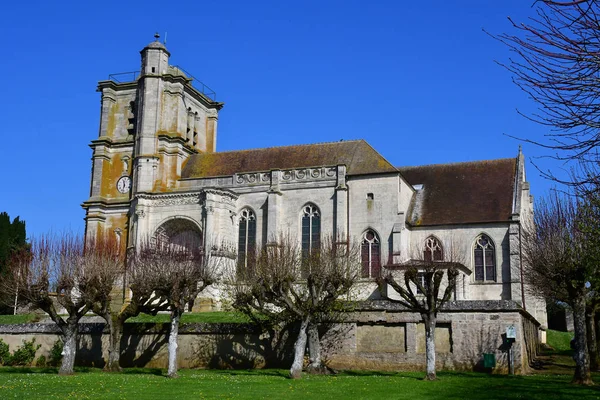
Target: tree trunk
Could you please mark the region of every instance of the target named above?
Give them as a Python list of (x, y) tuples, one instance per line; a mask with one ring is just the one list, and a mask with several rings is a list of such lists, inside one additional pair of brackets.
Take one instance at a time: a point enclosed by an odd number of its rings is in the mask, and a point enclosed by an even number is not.
[(59, 372), (60, 375), (72, 375), (74, 372), (74, 366), (76, 354), (77, 338), (77, 333), (78, 327), (77, 323), (68, 323), (62, 328), (63, 334), (62, 340), (64, 344), (63, 347), (62, 360)]
[(321, 348), (319, 335), (318, 328), (317, 324), (312, 323), (308, 325), (307, 331), (308, 337), (309, 360), (309, 364), (307, 368), (307, 371), (316, 373), (323, 372), (323, 366), (321, 356)]
[(114, 313), (109, 313), (104, 317), (109, 328), (109, 339), (108, 358), (108, 362), (105, 367), (105, 371), (116, 372), (122, 371), (119, 364), (120, 358), (120, 341), (122, 334), (123, 326), (123, 322), (119, 315)]
[(435, 337), (436, 317), (432, 316), (424, 316), (425, 329), (426, 359), (426, 380), (437, 380), (436, 371), (436, 366)]
[(170, 331), (168, 343), (168, 377), (173, 378), (177, 378), (177, 344), (179, 323), (181, 315), (181, 311), (176, 308), (171, 312)]
[(302, 320), (298, 337), (294, 345), (294, 360), (292, 365), (290, 369), (290, 377), (293, 379), (300, 379), (302, 375), (302, 370), (304, 359), (305, 350), (307, 341), (307, 333), (306, 333), (309, 321), (307, 317), (306, 319)]
[(586, 309), (586, 327), (588, 351), (589, 356), (590, 370), (593, 371), (597, 371), (599, 367), (599, 363), (598, 352), (596, 341), (595, 316), (595, 312), (593, 307), (588, 306)]
[(584, 385), (592, 385), (591, 375), (590, 373), (586, 329), (586, 320), (585, 316), (586, 312), (586, 304), (585, 297), (579, 293), (573, 300), (572, 306), (573, 310), (575, 345), (574, 353), (573, 357), (575, 361), (576, 365), (575, 371), (572, 383)]

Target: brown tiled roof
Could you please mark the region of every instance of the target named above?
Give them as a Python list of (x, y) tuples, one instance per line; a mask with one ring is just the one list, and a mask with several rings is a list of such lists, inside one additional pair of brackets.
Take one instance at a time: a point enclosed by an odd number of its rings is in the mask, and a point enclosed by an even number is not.
[(396, 172), (396, 168), (392, 165), (376, 151), (364, 140), (347, 141), (278, 147), (215, 153), (197, 154), (190, 157), (182, 172), (182, 178), (202, 178), (216, 176), (224, 176), (247, 172), (266, 171), (273, 169), (287, 169), (320, 166), (346, 165), (348, 175), (355, 175)]
[(448, 164), (429, 165), (416, 167), (402, 167), (398, 168), (402, 175), (410, 185), (416, 185), (423, 184), (423, 189), (414, 194), (407, 218), (408, 222), (415, 226), (421, 226), (508, 221), (511, 215), (516, 168), (516, 158), (494, 160)]

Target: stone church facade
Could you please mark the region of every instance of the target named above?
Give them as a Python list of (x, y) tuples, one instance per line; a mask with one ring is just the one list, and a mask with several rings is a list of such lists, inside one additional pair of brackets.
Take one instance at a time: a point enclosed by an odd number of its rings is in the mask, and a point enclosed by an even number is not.
[(192, 236), (208, 252), (220, 243), (234, 243), (238, 249), (231, 257), (240, 269), (246, 265), (248, 252), (274, 241), (282, 233), (296, 238), (303, 249), (308, 250), (324, 235), (361, 241), (364, 297), (374, 301), (382, 297), (374, 279), (383, 272), (397, 268), (410, 259), (414, 249), (425, 249), (433, 255), (451, 250), (461, 255), (467, 268), (459, 277), (454, 301), (513, 301), (540, 323), (546, 325), (545, 304), (529, 295), (523, 282), (521, 245), (522, 223), (532, 217), (532, 199), (526, 179), (524, 157), (520, 150), (516, 157), (484, 161), (409, 167), (395, 167), (364, 140), (357, 140), (223, 152), (216, 152), (218, 114), (224, 104), (216, 101), (185, 71), (169, 64), (170, 52), (157, 40), (141, 50), (141, 73), (122, 83), (115, 77), (97, 84), (101, 97), (101, 115), (99, 137), (90, 144), (93, 150), (90, 198), (82, 204), (86, 212), (86, 235), (116, 235), (125, 251), (149, 237), (161, 237), (173, 241)]

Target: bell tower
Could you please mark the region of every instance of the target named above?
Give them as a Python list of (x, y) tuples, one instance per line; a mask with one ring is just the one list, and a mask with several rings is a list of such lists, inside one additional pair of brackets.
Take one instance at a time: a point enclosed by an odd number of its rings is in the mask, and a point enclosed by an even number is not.
[(100, 235), (115, 234), (122, 242), (123, 249), (127, 246), (130, 230), (138, 217), (135, 212), (137, 195), (180, 191), (179, 182), (183, 165), (190, 155), (201, 152), (216, 152), (216, 143), (218, 112), (224, 105), (215, 99), (215, 93), (180, 67), (169, 65), (170, 53), (156, 34), (154, 40), (141, 50), (141, 68), (138, 72), (109, 75), (109, 80), (99, 81), (97, 91), (101, 93), (101, 111), (99, 135), (90, 145), (93, 150), (90, 198), (81, 205), (86, 211), (86, 235)]

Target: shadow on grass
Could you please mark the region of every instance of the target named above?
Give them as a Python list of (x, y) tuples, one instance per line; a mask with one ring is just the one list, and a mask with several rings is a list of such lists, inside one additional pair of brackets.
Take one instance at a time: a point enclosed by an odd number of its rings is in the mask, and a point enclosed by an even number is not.
[(385, 371), (373, 371), (351, 370), (340, 370), (338, 374), (340, 376), (355, 376), (360, 377), (383, 376), (389, 376), (409, 378), (419, 379), (423, 373), (417, 372), (407, 372)]
[[(0, 374), (6, 373), (39, 374), (58, 374), (59, 368), (57, 367), (17, 367), (5, 366), (0, 368)], [(74, 367), (74, 374), (83, 373), (97, 372), (101, 372), (101, 369), (85, 367)]]
[(139, 374), (140, 375), (151, 375), (162, 376), (163, 374), (163, 370), (159, 368), (125, 368), (127, 369), (123, 369), (121, 373), (127, 375)]
[(220, 375), (239, 376), (270, 376), (288, 378), (289, 376), (289, 371), (285, 370), (277, 369), (258, 369), (236, 370), (218, 370), (213, 369), (209, 370), (206, 370), (212, 373)]

